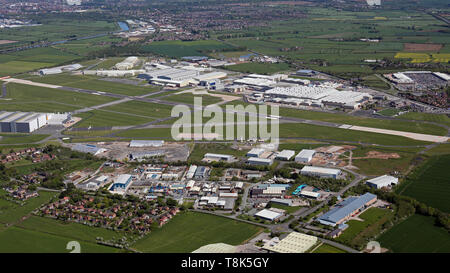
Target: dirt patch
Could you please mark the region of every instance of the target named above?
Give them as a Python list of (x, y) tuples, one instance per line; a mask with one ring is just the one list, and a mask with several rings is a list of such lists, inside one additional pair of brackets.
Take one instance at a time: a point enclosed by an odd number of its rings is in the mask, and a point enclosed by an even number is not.
[(429, 51), (436, 52), (440, 50), (443, 46), (442, 44), (426, 44), (408, 43), (404, 43), (404, 51), (411, 52), (418, 52)]
[(17, 41), (9, 40), (0, 40), (0, 45), (14, 43), (18, 42)]
[(353, 159), (370, 159), (368, 158), (375, 159), (385, 159), (400, 158), (400, 155), (396, 153), (384, 153), (376, 151), (371, 151), (367, 152), (365, 157), (353, 157)]

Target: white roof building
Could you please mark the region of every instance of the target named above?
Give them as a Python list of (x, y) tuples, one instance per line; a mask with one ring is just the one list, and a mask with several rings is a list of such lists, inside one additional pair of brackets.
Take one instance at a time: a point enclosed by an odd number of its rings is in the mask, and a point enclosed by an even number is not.
[(275, 212), (271, 210), (265, 209), (263, 209), (255, 214), (254, 216), (258, 217), (271, 221), (273, 221), (281, 217), (282, 215), (281, 213)]
[(282, 253), (303, 253), (312, 248), (318, 241), (317, 237), (296, 232), (291, 232), (290, 234), (280, 241), (278, 242), (273, 241), (269, 241), (263, 248), (273, 252)]
[(164, 140), (131, 140), (129, 146), (130, 147), (160, 147), (164, 145)]
[(372, 187), (379, 189), (385, 187), (387, 187), (393, 185), (398, 184), (398, 178), (391, 176), (387, 175), (383, 175), (366, 181), (366, 184)]
[(313, 150), (304, 149), (300, 151), (295, 158), (295, 161), (298, 162), (307, 163), (311, 161), (313, 157), (316, 152), (317, 151)]
[(335, 179), (343, 172), (339, 169), (337, 169), (318, 167), (310, 166), (306, 166), (301, 169), (300, 174), (302, 175), (313, 176), (317, 176), (323, 178), (335, 178)]
[(265, 166), (271, 165), (273, 164), (273, 160), (268, 158), (261, 158), (255, 157), (251, 157), (247, 160), (249, 164), (256, 165), (267, 165)]
[(260, 148), (254, 148), (252, 149), (248, 152), (247, 152), (246, 156), (249, 157), (258, 157), (262, 155), (265, 151), (264, 149)]
[(295, 151), (291, 150), (282, 150), (281, 152), (277, 154), (276, 159), (282, 160), (286, 160), (287, 161), (291, 159), (295, 154)]

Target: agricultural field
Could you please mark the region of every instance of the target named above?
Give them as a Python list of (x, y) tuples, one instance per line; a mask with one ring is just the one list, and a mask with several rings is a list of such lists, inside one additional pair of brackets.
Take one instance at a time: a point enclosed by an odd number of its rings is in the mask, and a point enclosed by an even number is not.
[(397, 253), (450, 253), (450, 238), (447, 231), (444, 228), (435, 226), (435, 221), (433, 217), (425, 216), (416, 214), (399, 223), (377, 238), (377, 240), (380, 244), (382, 248), (387, 248), (391, 251)]
[(262, 231), (262, 228), (249, 224), (240, 222), (223, 217), (206, 214), (191, 212), (185, 212), (172, 218), (170, 222), (135, 243), (132, 248), (145, 252), (158, 253), (189, 253), (205, 245), (215, 243), (224, 243), (234, 245), (238, 245), (243, 243)]
[(450, 200), (448, 197), (450, 194), (450, 183), (448, 177), (448, 166), (450, 166), (450, 156), (448, 153), (447, 155), (435, 156), (432, 157), (421, 166), (414, 170), (404, 182), (400, 186), (397, 190), (399, 194), (412, 197), (430, 206), (448, 213), (450, 212)]
[(340, 242), (348, 245), (355, 246), (361, 246), (365, 243), (366, 239), (378, 234), (381, 230), (381, 226), (388, 221), (393, 217), (393, 212), (385, 209), (375, 208), (370, 208), (358, 216), (364, 221), (351, 220), (346, 223), (350, 226), (336, 239)]
[[(374, 74), (375, 70), (364, 60), (381, 60), (385, 58), (393, 60), (403, 60), (407, 61), (410, 59), (396, 59), (395, 56), (402, 56), (406, 44), (409, 49), (411, 43), (428, 44), (442, 45), (449, 44), (449, 37), (444, 35), (446, 25), (426, 13), (410, 10), (391, 10), (347, 11), (332, 8), (302, 7), (308, 17), (271, 23), (270, 27), (253, 27), (249, 29), (214, 33), (215, 37), (264, 55), (275, 56), (283, 55), (287, 61), (301, 62), (302, 66), (344, 77), (362, 76)], [(447, 63), (448, 57), (445, 46), (433, 52), (407, 52), (403, 54), (425, 54), (431, 61)], [(362, 41), (360, 39), (379, 39), (379, 42)]]
[(234, 65), (226, 66), (225, 69), (238, 72), (246, 73), (267, 74), (271, 74), (283, 71), (286, 71), (290, 69), (289, 65), (285, 63), (257, 63), (251, 62), (249, 63), (243, 63)]
[(176, 58), (187, 56), (204, 56), (210, 53), (232, 48), (232, 46), (218, 41), (212, 40), (200, 40), (198, 41), (162, 41), (154, 42), (148, 45), (142, 47), (142, 51), (145, 52)]
[[(25, 229), (14, 226), (12, 226), (3, 231), (0, 232), (0, 252), (3, 253), (69, 253), (72, 249), (67, 250), (66, 247), (69, 242), (75, 240), (75, 238), (58, 236), (52, 234)], [(118, 249), (110, 247), (95, 244), (95, 243), (80, 241), (80, 249), (81, 253), (107, 253), (118, 252)]]
[(47, 112), (67, 112), (86, 107), (102, 104), (116, 100), (115, 98), (94, 95), (61, 90), (14, 83), (7, 83), (7, 100), (0, 100), (0, 109), (7, 111), (24, 111)]

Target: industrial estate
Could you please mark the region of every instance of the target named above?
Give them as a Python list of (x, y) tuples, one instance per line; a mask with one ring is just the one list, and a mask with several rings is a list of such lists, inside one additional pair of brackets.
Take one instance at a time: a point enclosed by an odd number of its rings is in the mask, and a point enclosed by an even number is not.
[[(27, 0), (20, 4), (7, 0), (0, 1), (0, 252), (68, 253), (67, 242), (78, 241), (82, 252), (105, 253), (367, 253), (450, 252), (450, 184), (448, 167), (450, 163), (450, 110), (448, 106), (450, 86), (449, 6), (425, 0), (403, 3), (376, 1), (239, 1), (230, 3), (167, 1), (103, 1), (89, 0), (53, 1)], [(228, 117), (222, 122), (205, 110), (213, 107)], [(276, 139), (267, 139), (262, 136), (265, 129), (278, 130)], [(190, 117), (178, 135), (173, 135), (173, 127)], [(367, 245), (376, 241), (380, 247), (375, 251)], [(180, 114), (173, 110), (181, 106), (185, 111)], [(269, 109), (255, 113), (251, 109)]]

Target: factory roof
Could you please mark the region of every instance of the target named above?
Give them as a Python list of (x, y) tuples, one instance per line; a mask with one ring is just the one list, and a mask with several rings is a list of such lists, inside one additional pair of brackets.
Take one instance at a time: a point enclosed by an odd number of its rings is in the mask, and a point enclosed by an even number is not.
[(250, 154), (257, 154), (259, 155), (265, 152), (265, 150), (261, 148), (255, 148), (251, 149), (248, 153), (247, 151), (247, 156)]
[(273, 162), (272, 159), (265, 158), (251, 157), (249, 159), (248, 157), (248, 162), (253, 163), (269, 163), (271, 164)]
[(330, 174), (337, 175), (342, 171), (339, 169), (326, 168), (320, 167), (308, 166), (304, 166), (301, 170), (303, 172), (311, 172), (315, 173)]
[(203, 156), (206, 158), (209, 157), (218, 158), (216, 157), (223, 158), (233, 158), (233, 156), (232, 155), (220, 154), (211, 153), (207, 153)]
[(205, 74), (199, 75), (193, 78), (199, 81), (206, 80), (214, 78), (223, 78), (227, 76), (227, 74), (223, 72), (210, 72)]
[(363, 207), (367, 203), (373, 199), (377, 197), (377, 196), (371, 193), (366, 193), (358, 197), (351, 197), (344, 201), (336, 207), (319, 217), (318, 219), (327, 222), (336, 223), (348, 216), (355, 211)]
[(302, 190), (300, 194), (307, 197), (318, 198), (320, 195), (320, 193), (316, 192)]
[(308, 158), (313, 156), (316, 152), (315, 150), (304, 149), (302, 150), (297, 154), (296, 158)]
[(122, 174), (120, 175), (115, 179), (114, 183), (119, 184), (126, 184), (130, 180), (132, 176), (128, 174)]
[(277, 157), (280, 158), (285, 158), (289, 159), (293, 156), (295, 155), (295, 151), (291, 150), (283, 150), (279, 153), (278, 153)]
[(252, 78), (244, 77), (246, 78), (239, 79), (234, 81), (235, 84), (240, 84), (257, 86), (268, 87), (274, 86), (277, 83), (274, 81), (265, 79), (257, 78)]
[[(372, 184), (378, 185), (382, 185), (394, 183), (397, 183), (398, 179), (398, 178), (392, 176), (386, 175), (382, 175), (384, 176), (380, 176), (366, 181)], [(394, 181), (396, 182), (393, 182)]]
[(74, 150), (81, 152), (87, 153), (91, 153), (95, 155), (106, 151), (106, 149), (97, 147), (98, 146), (87, 144), (76, 144), (71, 148)]
[(317, 237), (296, 232), (292, 232), (283, 239), (277, 243), (273, 243), (269, 242), (268, 244), (264, 245), (264, 248), (270, 251), (281, 253), (303, 253), (312, 247), (317, 243)]
[(282, 216), (282, 214), (280, 213), (275, 212), (271, 210), (265, 209), (263, 209), (254, 215), (263, 218), (272, 220), (272, 221)]

